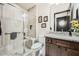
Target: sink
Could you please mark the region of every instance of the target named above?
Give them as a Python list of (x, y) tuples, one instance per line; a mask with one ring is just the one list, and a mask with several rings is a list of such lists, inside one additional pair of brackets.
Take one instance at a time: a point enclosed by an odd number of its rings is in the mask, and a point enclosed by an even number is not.
[(64, 35), (69, 36), (69, 33), (67, 32), (51, 32), (48, 34), (52, 34), (62, 36), (66, 36)]
[[(69, 32), (51, 32), (48, 34), (51, 34), (61, 36), (69, 36)], [(72, 32), (72, 36), (77, 37), (79, 37), (79, 33)]]

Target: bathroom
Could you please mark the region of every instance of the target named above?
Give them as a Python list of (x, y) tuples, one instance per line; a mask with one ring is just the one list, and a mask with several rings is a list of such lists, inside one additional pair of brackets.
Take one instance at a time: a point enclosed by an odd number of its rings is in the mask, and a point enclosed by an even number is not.
[[(72, 39), (70, 40), (79, 42), (77, 39), (79, 38), (79, 36), (78, 38), (79, 32), (78, 31), (73, 29), (74, 27), (71, 29), (74, 31), (70, 32), (72, 31), (69, 32), (70, 26), (71, 21), (69, 20), (75, 19), (79, 21), (78, 18), (79, 20), (79, 3), (58, 3), (60, 4), (54, 3), (0, 3), (0, 55), (3, 56), (8, 56), (6, 55), (11, 56), (49, 56), (47, 55), (51, 56), (53, 52), (46, 52), (49, 51), (46, 49), (50, 49), (52, 51), (51, 48), (45, 46), (50, 42), (47, 43), (46, 40), (48, 40), (48, 37), (52, 37), (58, 39), (56, 40), (61, 39), (63, 38), (65, 40), (67, 39), (63, 36), (65, 35), (67, 35), (68, 39)], [(59, 45), (56, 49), (59, 49)], [(56, 50), (60, 52), (62, 52), (58, 50)], [(78, 33), (74, 33), (77, 32), (78, 32)], [(61, 55), (60, 53), (58, 54)], [(55, 53), (57, 53), (56, 51)], [(77, 54), (76, 52), (75, 54)], [(64, 19), (66, 20), (63, 20)], [(61, 21), (62, 20), (64, 21)], [(79, 27), (79, 24), (78, 25)], [(62, 27), (59, 27), (60, 26)], [(66, 27), (63, 27), (64, 26)], [(70, 34), (70, 37), (69, 35)], [(74, 37), (76, 38), (73, 38)], [(78, 54), (79, 56), (79, 53)]]

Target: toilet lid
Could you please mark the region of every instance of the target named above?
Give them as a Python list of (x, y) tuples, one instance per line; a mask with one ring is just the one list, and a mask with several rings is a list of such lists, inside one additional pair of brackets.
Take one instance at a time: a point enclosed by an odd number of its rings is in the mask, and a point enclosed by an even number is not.
[(31, 48), (33, 49), (37, 49), (42, 47), (42, 43), (38, 42), (38, 43), (33, 44)]

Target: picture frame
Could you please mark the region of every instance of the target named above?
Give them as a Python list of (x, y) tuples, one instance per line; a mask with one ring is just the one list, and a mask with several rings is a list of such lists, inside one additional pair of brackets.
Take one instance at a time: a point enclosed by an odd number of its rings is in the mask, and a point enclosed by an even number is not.
[(39, 16), (38, 19), (38, 23), (42, 23), (42, 16)]
[(48, 16), (44, 16), (43, 20), (44, 18), (44, 22), (47, 22), (48, 20)]
[(41, 28), (46, 28), (46, 23), (42, 23), (41, 26)]

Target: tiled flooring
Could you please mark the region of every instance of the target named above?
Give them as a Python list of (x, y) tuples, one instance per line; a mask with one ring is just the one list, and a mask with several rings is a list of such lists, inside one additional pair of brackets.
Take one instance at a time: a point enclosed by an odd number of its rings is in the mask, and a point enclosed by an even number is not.
[(8, 52), (7, 51), (5, 48), (0, 48), (0, 56), (31, 56), (32, 52), (33, 51), (29, 50), (26, 51), (27, 53), (24, 52), (23, 54), (18, 53), (12, 54)]
[(0, 56), (5, 56), (6, 54), (6, 50), (4, 48), (0, 48)]

